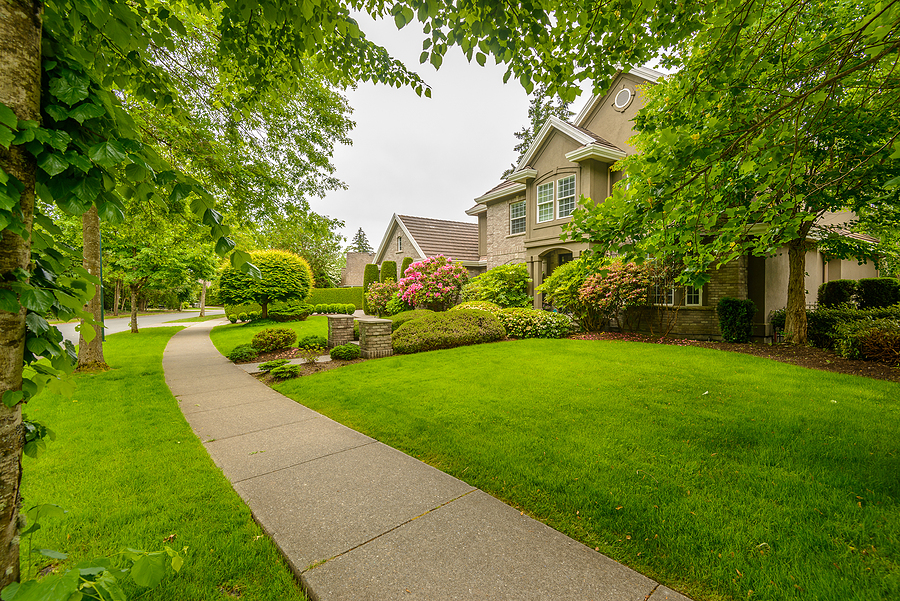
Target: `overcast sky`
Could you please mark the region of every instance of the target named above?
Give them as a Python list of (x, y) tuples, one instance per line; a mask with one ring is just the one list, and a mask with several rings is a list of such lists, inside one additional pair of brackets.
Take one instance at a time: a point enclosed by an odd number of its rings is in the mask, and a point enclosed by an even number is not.
[[(501, 174), (517, 158), (513, 148), (517, 142), (513, 134), (527, 124), (528, 95), (518, 83), (502, 84), (504, 67), (493, 65), (490, 58), (484, 67), (468, 63), (459, 48), (450, 48), (439, 71), (418, 62), (423, 36), (420, 25), (413, 23), (398, 32), (392, 20), (376, 22), (364, 15), (356, 17), (368, 37), (385, 48), (423, 78), (432, 88), (432, 98), (418, 97), (412, 89), (363, 84), (347, 93), (356, 126), (351, 133), (353, 145), (336, 149), (334, 159), (336, 175), (348, 185), (348, 189), (330, 192), (324, 199), (312, 199), (310, 204), (315, 212), (345, 221), (344, 234), (349, 241), (361, 226), (373, 248), (377, 250), (393, 213), (449, 220), (476, 222), (464, 212), (474, 204), (473, 200), (499, 183)], [(583, 93), (571, 107), (576, 113), (590, 97)]]

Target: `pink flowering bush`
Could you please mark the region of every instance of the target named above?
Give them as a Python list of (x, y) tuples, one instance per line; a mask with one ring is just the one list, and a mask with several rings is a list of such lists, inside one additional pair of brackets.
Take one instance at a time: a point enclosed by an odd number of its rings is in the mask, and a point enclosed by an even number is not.
[(459, 296), (461, 288), (468, 282), (468, 271), (460, 264), (451, 262), (449, 258), (443, 255), (438, 255), (411, 264), (400, 281), (399, 288), (401, 299), (417, 308), (424, 308), (436, 311), (444, 311), (455, 304)]
[(642, 265), (617, 261), (604, 268), (605, 273), (597, 273), (588, 277), (580, 287), (578, 296), (580, 301), (601, 316), (604, 322), (615, 318), (618, 322), (620, 313), (631, 308), (647, 305), (650, 301), (649, 295), (653, 282), (652, 266), (646, 264)]
[(387, 309), (389, 303), (393, 300), (398, 298), (399, 290), (399, 285), (391, 279), (383, 283), (378, 282), (374, 282), (370, 284), (365, 296), (366, 304), (372, 312), (380, 317), (388, 314)]

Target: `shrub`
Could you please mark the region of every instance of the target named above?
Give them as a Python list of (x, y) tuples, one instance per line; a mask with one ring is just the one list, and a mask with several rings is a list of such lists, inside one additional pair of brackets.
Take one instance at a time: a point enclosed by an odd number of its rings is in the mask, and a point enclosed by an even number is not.
[(504, 330), (498, 319), (489, 313), (478, 310), (460, 310), (429, 314), (403, 324), (392, 335), (392, 342), (394, 350), (399, 353), (412, 353), (495, 341), (504, 338)]
[(289, 328), (266, 328), (256, 333), (252, 338), (251, 345), (260, 352), (268, 352), (285, 349), (291, 346), (297, 340), (297, 335), (295, 331)]
[(355, 305), (349, 303), (343, 305), (344, 308), (343, 313), (347, 315), (353, 315), (357, 309)]
[(228, 320), (233, 324), (237, 322), (237, 316), (236, 316), (232, 314), (228, 316)]
[(300, 321), (305, 321), (313, 311), (314, 307), (304, 303), (293, 303), (280, 305), (269, 311), (269, 318), (277, 322)]
[(368, 292), (370, 286), (374, 283), (379, 281), (379, 269), (377, 265), (373, 264), (369, 264), (365, 266), (363, 282), (363, 307), (366, 314), (372, 314), (373, 312), (365, 300), (366, 293)]
[(451, 310), (462, 310), (469, 309), (486, 311), (498, 317), (499, 317), (502, 307), (492, 302), (486, 301), (466, 301), (468, 302), (463, 302), (451, 308)]
[(735, 343), (745, 343), (750, 341), (752, 332), (753, 317), (756, 312), (756, 306), (751, 299), (738, 299), (730, 297), (724, 297), (718, 301), (717, 309), (721, 333), (725, 341)]
[(391, 281), (379, 283), (375, 282), (370, 285), (366, 294), (366, 301), (367, 305), (373, 313), (379, 316), (386, 315), (388, 303), (393, 299), (398, 298), (399, 286), (395, 281)]
[[(420, 310), (414, 310), (402, 312), (387, 318), (392, 321), (392, 332), (397, 330), (401, 326), (406, 323), (415, 319), (432, 314), (435, 312), (425, 309)], [(356, 335), (356, 340), (358, 340), (358, 329), (355, 331)]]
[(831, 308), (821, 308), (807, 312), (807, 337), (809, 342), (817, 347), (827, 349), (835, 349), (839, 329), (844, 325), (869, 319), (887, 319), (900, 320), (900, 306), (872, 309), (855, 309), (847, 305), (839, 307)]
[(596, 272), (586, 258), (581, 257), (557, 267), (536, 290), (544, 294), (545, 303), (550, 304), (562, 312), (571, 313), (585, 330), (594, 331), (600, 330), (603, 324), (602, 315), (598, 313), (592, 305), (582, 302), (580, 298), (580, 290), (586, 279)]
[(248, 314), (243, 312), (238, 314), (238, 320), (242, 322), (246, 322), (248, 319)]
[(530, 338), (560, 338), (574, 332), (575, 326), (571, 318), (564, 314), (528, 308), (507, 308), (500, 311), (499, 318), (508, 336), (521, 339)]
[(361, 353), (359, 345), (347, 343), (343, 345), (337, 346), (331, 349), (330, 356), (333, 359), (347, 360), (350, 361), (359, 358)]
[(408, 275), (399, 282), (401, 299), (418, 308), (424, 308), (439, 311), (445, 310), (456, 303), (461, 289), (468, 280), (468, 271), (459, 263), (452, 263), (450, 259), (443, 255), (437, 255), (411, 264), (407, 271)]
[(868, 319), (843, 324), (837, 328), (835, 350), (840, 356), (853, 359), (876, 360), (900, 367), (900, 321), (892, 319)]
[(621, 261), (615, 261), (586, 279), (579, 290), (579, 301), (599, 316), (602, 326), (614, 318), (622, 331), (619, 314), (625, 310), (646, 305), (650, 302), (650, 291), (653, 284), (653, 267), (649, 264), (622, 263)]
[[(402, 262), (400, 271), (399, 275), (401, 279), (406, 276), (406, 272), (411, 265), (415, 261), (410, 257), (405, 257)], [(398, 281), (399, 283), (399, 278)]]
[(230, 265), (223, 270), (219, 279), (220, 298), (227, 304), (254, 302), (261, 304), (262, 317), (268, 317), (268, 303), (290, 299), (302, 300), (307, 297), (312, 285), (312, 272), (306, 260), (291, 252), (280, 250), (267, 250), (250, 252), (251, 262), (260, 270), (261, 278), (255, 278)]
[(412, 310), (414, 308), (397, 296), (389, 300), (385, 307), (384, 314), (385, 317), (389, 317), (403, 312)]
[(321, 336), (313, 335), (308, 335), (298, 340), (297, 344), (298, 348), (305, 349), (322, 349), (327, 347), (328, 343), (327, 339)]
[(254, 312), (249, 312), (247, 315), (249, 321), (253, 321), (259, 319), (260, 317), (260, 313), (258, 312), (252, 311)]
[(784, 331), (785, 326), (786, 322), (786, 309), (779, 309), (775, 310), (772, 310), (769, 315), (769, 320), (774, 330), (779, 331)]
[(880, 278), (865, 278), (858, 281), (857, 293), (858, 305), (859, 309), (881, 308), (888, 307), (900, 303), (900, 280), (888, 277)]
[(818, 305), (827, 308), (835, 307), (844, 304), (851, 304), (857, 292), (857, 280), (840, 279), (822, 283), (818, 288), (817, 297)]
[(229, 360), (236, 363), (252, 361), (257, 358), (259, 351), (250, 344), (243, 344), (234, 348), (228, 355)]
[(489, 301), (503, 308), (512, 307), (529, 307), (532, 301), (528, 294), (528, 285), (531, 280), (528, 276), (527, 267), (523, 262), (518, 264), (497, 266), (473, 278), (463, 287), (460, 298), (464, 301)]
[(397, 282), (399, 278), (397, 276), (397, 265), (395, 261), (384, 261), (381, 266), (380, 281), (384, 283), (390, 280)]
[(260, 364), (258, 367), (261, 371), (269, 372), (273, 369), (289, 363), (289, 359), (275, 359), (277, 360), (268, 361)]
[(326, 289), (313, 289), (308, 297), (307, 302), (313, 305), (323, 303), (327, 304), (334, 303), (350, 304), (354, 305), (354, 310), (363, 308), (363, 289), (360, 285), (355, 287), (332, 288)]
[(275, 379), (283, 380), (293, 378), (299, 376), (303, 366), (296, 364), (286, 364), (272, 369), (270, 373)]

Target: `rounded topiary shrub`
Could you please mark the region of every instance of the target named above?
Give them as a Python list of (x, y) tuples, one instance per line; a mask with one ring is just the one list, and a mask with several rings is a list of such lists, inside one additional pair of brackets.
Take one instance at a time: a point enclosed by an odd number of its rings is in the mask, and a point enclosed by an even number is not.
[(504, 338), (505, 332), (498, 319), (489, 313), (479, 310), (459, 310), (429, 314), (406, 323), (392, 333), (392, 343), (394, 351), (398, 353), (413, 353), (496, 341)]
[(508, 308), (500, 310), (499, 319), (509, 337), (522, 339), (531, 338), (561, 338), (575, 331), (575, 325), (570, 317), (564, 314), (526, 308)]
[(853, 301), (857, 291), (857, 280), (840, 279), (822, 283), (819, 287), (817, 293), (817, 302), (819, 306), (827, 308), (835, 307), (844, 304), (849, 304)]
[(392, 322), (392, 332), (397, 330), (401, 326), (406, 323), (415, 319), (435, 313), (433, 311), (425, 309), (415, 310), (405, 311), (388, 317)]
[(361, 353), (359, 345), (349, 343), (334, 347), (330, 352), (330, 356), (332, 359), (349, 360), (359, 359)]
[(228, 359), (233, 362), (237, 363), (253, 361), (259, 355), (259, 350), (249, 344), (243, 344), (234, 348), (228, 355)]
[(297, 344), (298, 348), (309, 349), (319, 349), (327, 347), (328, 343), (327, 339), (321, 336), (313, 335), (308, 335), (298, 340)]
[(473, 301), (465, 301), (451, 308), (451, 310), (476, 309), (478, 310), (486, 311), (494, 315), (499, 317), (502, 310), (502, 307), (490, 301), (481, 301), (475, 300)]
[(227, 316), (228, 319), (232, 324), (236, 323), (238, 319), (237, 316), (232, 314)]
[(312, 282), (312, 272), (306, 260), (291, 252), (279, 250), (251, 251), (251, 263), (258, 268), (260, 277), (254, 277), (233, 266), (227, 266), (221, 273), (218, 285), (221, 300), (227, 304), (258, 303), (261, 307), (262, 317), (267, 319), (269, 303), (293, 299), (300, 301), (308, 297)]
[(860, 309), (881, 308), (892, 306), (900, 302), (900, 282), (897, 278), (885, 277), (880, 278), (865, 278), (858, 281), (857, 293), (858, 305)]
[(286, 364), (272, 369), (269, 373), (276, 379), (283, 380), (293, 378), (299, 376), (302, 370), (302, 366), (298, 364)]
[(717, 309), (721, 333), (723, 338), (726, 342), (741, 343), (746, 343), (750, 341), (752, 332), (753, 318), (756, 312), (755, 303), (749, 299), (740, 299), (728, 297), (724, 297), (718, 302)]
[(295, 331), (289, 328), (266, 328), (256, 333), (251, 342), (252, 346), (260, 352), (268, 352), (285, 349), (293, 345), (297, 339), (297, 335)]
[(244, 312), (240, 312), (237, 317), (239, 321), (244, 322), (248, 321), (248, 314)]

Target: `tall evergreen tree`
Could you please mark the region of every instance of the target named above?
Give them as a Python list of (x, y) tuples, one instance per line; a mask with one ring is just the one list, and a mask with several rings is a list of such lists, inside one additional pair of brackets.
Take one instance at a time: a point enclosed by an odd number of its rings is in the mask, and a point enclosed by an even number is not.
[(532, 94), (528, 114), (530, 120), (529, 124), (513, 134), (520, 142), (514, 146), (514, 151), (518, 153), (516, 161), (502, 175), (503, 179), (507, 177), (515, 170), (517, 164), (524, 155), (550, 116), (554, 116), (565, 121), (571, 118), (574, 113), (569, 108), (570, 102), (564, 100), (556, 95), (548, 95), (548, 87), (545, 83), (536, 88)]
[(347, 248), (348, 252), (373, 253), (374, 251), (369, 242), (363, 229), (360, 227)]

